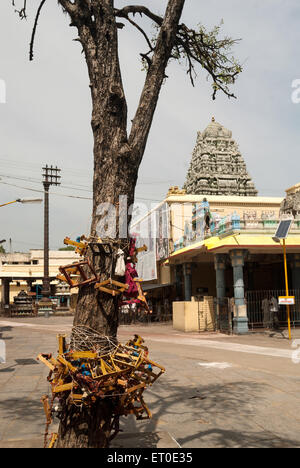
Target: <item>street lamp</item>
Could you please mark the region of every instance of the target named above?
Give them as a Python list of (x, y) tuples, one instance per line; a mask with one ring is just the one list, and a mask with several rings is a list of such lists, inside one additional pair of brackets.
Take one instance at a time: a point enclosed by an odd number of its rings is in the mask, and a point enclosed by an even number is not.
[(0, 207), (2, 207), (16, 203), (29, 204), (42, 203), (43, 200), (41, 199), (16, 199), (16, 200), (3, 204), (0, 205)]

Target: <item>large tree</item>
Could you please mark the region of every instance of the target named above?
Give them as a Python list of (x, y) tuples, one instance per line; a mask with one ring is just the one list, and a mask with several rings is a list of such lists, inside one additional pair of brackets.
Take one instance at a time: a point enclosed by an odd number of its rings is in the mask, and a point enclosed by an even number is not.
[[(97, 226), (106, 214), (100, 207), (107, 203), (114, 205), (119, 215), (125, 215), (129, 224), (130, 218), (125, 207), (120, 203), (120, 196), (126, 196), (128, 205), (133, 204), (138, 172), (144, 153), (161, 88), (166, 78), (166, 69), (171, 59), (185, 62), (190, 80), (193, 85), (197, 66), (206, 70), (208, 76), (212, 81), (212, 96), (214, 100), (219, 90), (231, 97), (230, 85), (234, 83), (241, 70), (240, 66), (231, 55), (231, 49), (236, 41), (228, 37), (219, 38), (220, 26), (208, 31), (201, 25), (195, 31), (180, 22), (185, 0), (169, 0), (164, 2), (166, 7), (164, 15), (156, 14), (144, 5), (127, 5), (117, 9), (115, 0), (58, 0), (58, 3), (70, 18), (72, 27), (78, 30), (78, 40), (82, 45), (88, 69), (92, 102), (92, 126), (94, 141), (93, 209), (91, 228), (91, 236), (97, 236)], [(112, 427), (110, 403), (98, 403), (92, 409), (80, 412), (73, 408), (62, 420), (59, 443), (60, 447), (106, 447)], [(141, 56), (145, 70), (145, 81), (137, 109), (129, 130), (128, 126), (126, 97), (123, 85), (119, 59), (119, 31), (127, 24), (137, 29), (145, 42), (147, 49)], [(118, 322), (118, 304), (115, 299), (97, 293), (93, 287), (85, 287), (80, 290), (74, 324), (87, 325), (107, 336), (116, 337)], [(102, 278), (106, 280), (111, 268), (111, 260), (108, 255), (103, 258), (99, 257), (95, 265)], [(30, 58), (32, 61), (35, 36), (39, 17), (46, 0), (41, 0), (35, 18), (30, 48)], [(27, 18), (27, 0), (11, 0), (21, 18)], [(146, 19), (155, 24), (155, 37), (149, 36), (143, 22), (137, 23), (140, 18)], [(120, 234), (121, 227), (117, 223), (116, 238), (112, 243), (113, 247), (124, 233)]]

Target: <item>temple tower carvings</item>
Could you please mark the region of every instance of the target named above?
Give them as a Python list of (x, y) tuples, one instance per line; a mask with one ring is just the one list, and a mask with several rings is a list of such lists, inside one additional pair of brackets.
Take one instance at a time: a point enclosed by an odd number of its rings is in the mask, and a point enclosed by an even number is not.
[(257, 191), (251, 178), (247, 171), (246, 165), (236, 142), (232, 138), (232, 132), (216, 122), (214, 118), (203, 133), (198, 132), (196, 145), (194, 149), (184, 188), (188, 194), (223, 195), (250, 196), (257, 196)]

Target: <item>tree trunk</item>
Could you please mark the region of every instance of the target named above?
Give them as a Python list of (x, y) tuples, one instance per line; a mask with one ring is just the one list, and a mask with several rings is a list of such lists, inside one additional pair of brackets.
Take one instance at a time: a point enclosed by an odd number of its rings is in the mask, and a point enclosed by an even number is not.
[[(120, 243), (121, 247), (129, 241), (120, 237), (120, 228), (119, 215), (128, 222), (126, 204), (119, 209), (119, 196), (126, 196), (129, 204), (133, 203), (136, 178), (136, 171), (130, 166), (120, 160), (116, 162), (116, 156), (104, 150), (102, 146), (95, 143), (95, 164), (100, 168), (95, 171), (94, 186), (94, 212), (91, 232), (91, 236), (97, 236), (99, 222), (113, 223), (116, 227), (116, 238), (112, 240)], [(114, 428), (113, 403), (109, 397), (102, 401), (98, 401), (89, 408), (66, 407), (60, 425), (58, 447), (63, 448), (103, 448), (108, 447), (112, 432)], [(80, 288), (73, 326), (85, 325), (102, 334), (116, 341), (117, 335), (119, 308), (119, 296), (115, 297), (95, 289), (94, 284)], [(93, 255), (89, 249), (88, 253), (89, 259), (102, 282), (109, 278), (121, 280), (114, 275), (114, 258), (110, 255)], [(98, 216), (100, 204), (111, 203), (116, 209), (111, 216), (107, 216), (105, 212)], [(101, 132), (111, 132), (111, 128), (102, 128)], [(115, 252), (117, 243), (110, 243)], [(123, 230), (127, 238), (127, 229), (123, 225)], [(113, 219), (114, 212), (117, 216), (117, 220)], [(124, 254), (128, 256), (128, 251)], [(102, 165), (103, 169), (99, 170)]]
[[(103, 61), (106, 65), (107, 73), (99, 72), (100, 60), (94, 61), (91, 57), (90, 45), (86, 42), (88, 50), (86, 54), (89, 67), (93, 105), (92, 124), (94, 139), (94, 156), (93, 209), (91, 232), (91, 237), (110, 237), (114, 241), (127, 242), (129, 217), (127, 208), (133, 203), (138, 169), (132, 160), (132, 154), (127, 142), (127, 108), (121, 78), (118, 59), (116, 55), (117, 45), (116, 30), (109, 33), (112, 25), (107, 25), (107, 33), (111, 42), (107, 44), (109, 51), (104, 50), (103, 43), (96, 47), (96, 55), (109, 54)], [(66, 407), (60, 425), (58, 447), (63, 448), (103, 448), (108, 447), (112, 432), (118, 423), (118, 417), (114, 422), (113, 411), (114, 405), (111, 398), (107, 398), (87, 408)], [(116, 341), (117, 333), (119, 308), (118, 303), (120, 299), (95, 289), (93, 285), (80, 288), (73, 326), (84, 325)], [(110, 278), (121, 280), (114, 276), (113, 256), (100, 254), (95, 257), (89, 249), (88, 256), (102, 282)], [(81, 29), (81, 37), (83, 41), (87, 41), (84, 28)], [(117, 244), (111, 243), (113, 250)], [(108, 235), (104, 235), (107, 227)]]
[[(108, 399), (99, 401), (91, 407), (84, 407), (80, 410), (74, 406), (70, 406), (66, 407), (60, 424), (57, 444), (55, 448), (108, 448), (112, 431), (117, 429), (114, 424), (115, 422), (111, 415), (113, 411), (112, 402)], [(118, 421), (116, 423), (118, 426)]]
[[(114, 11), (114, 0), (91, 1), (92, 15), (85, 2), (79, 2), (75, 5), (65, 0), (59, 0), (70, 15), (79, 33), (79, 39), (84, 49), (89, 75), (93, 107), (92, 124), (94, 143), (93, 211), (91, 230), (91, 236), (106, 236), (102, 234), (105, 223), (111, 228), (115, 228), (115, 240), (124, 241), (128, 234), (127, 224), (131, 221), (127, 210), (133, 203), (138, 171), (143, 155), (160, 91), (165, 75), (165, 71), (174, 43), (177, 27), (185, 0), (169, 0), (165, 18), (162, 25), (152, 63), (147, 74), (145, 85), (129, 138), (127, 134), (127, 107), (119, 65), (117, 27)], [(108, 447), (112, 429), (118, 431), (118, 418), (114, 419), (112, 415), (114, 406), (112, 399), (107, 398), (88, 408), (79, 409), (73, 406), (65, 408), (61, 421), (57, 446), (61, 448)], [(118, 300), (107, 294), (96, 291), (93, 285), (80, 288), (73, 326), (85, 325), (110, 338), (116, 339), (118, 324)], [(111, 257), (104, 255), (94, 257), (89, 251), (89, 257), (101, 279), (106, 281), (113, 274)]]

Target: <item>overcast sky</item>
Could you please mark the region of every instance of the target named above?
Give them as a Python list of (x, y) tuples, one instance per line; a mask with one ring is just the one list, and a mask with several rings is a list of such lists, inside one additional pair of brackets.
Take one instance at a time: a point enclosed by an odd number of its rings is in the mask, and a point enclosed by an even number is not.
[[(211, 98), (211, 84), (203, 73), (199, 73), (196, 86), (192, 87), (183, 67), (174, 63), (168, 69), (169, 78), (163, 88), (140, 172), (136, 194), (138, 201), (161, 201), (171, 185), (183, 185), (198, 131), (203, 131), (212, 117), (231, 130), (240, 147), (250, 173), (261, 196), (283, 196), (286, 188), (300, 181), (300, 138), (299, 129), (300, 105), (292, 102), (292, 82), (300, 77), (300, 0), (187, 0), (182, 21), (194, 28), (200, 23), (210, 28), (224, 20), (223, 33), (242, 40), (233, 52), (243, 65), (244, 70), (234, 88), (237, 99), (230, 100), (220, 94), (214, 102)], [(19, 21), (9, 0), (4, 0), (0, 7), (0, 79), (5, 81), (7, 88), (6, 104), (0, 104), (0, 203), (23, 197), (41, 197), (42, 193), (30, 191), (24, 188), (41, 190), (41, 169), (44, 164), (57, 165), (62, 169), (62, 188), (51, 188), (50, 248), (60, 248), (66, 235), (73, 237), (90, 231), (91, 201), (86, 198), (92, 197), (92, 134), (90, 128), (91, 103), (86, 65), (78, 42), (71, 41), (76, 37), (76, 30), (69, 27), (68, 18), (54, 0), (47, 1), (42, 13), (36, 38), (34, 63), (28, 60), (29, 44), (34, 13), (40, 1), (29, 0), (28, 21)], [(43, 205), (13, 205), (0, 210), (0, 239), (12, 239), (13, 250), (22, 251), (43, 246)], [(129, 119), (133, 117), (145, 75), (141, 70), (139, 53), (147, 50), (143, 38), (135, 31), (127, 28), (120, 32), (120, 57), (129, 109)], [(116, 0), (116, 7), (132, 3), (146, 5), (155, 12), (163, 13), (167, 2), (162, 0), (125, 1)]]

